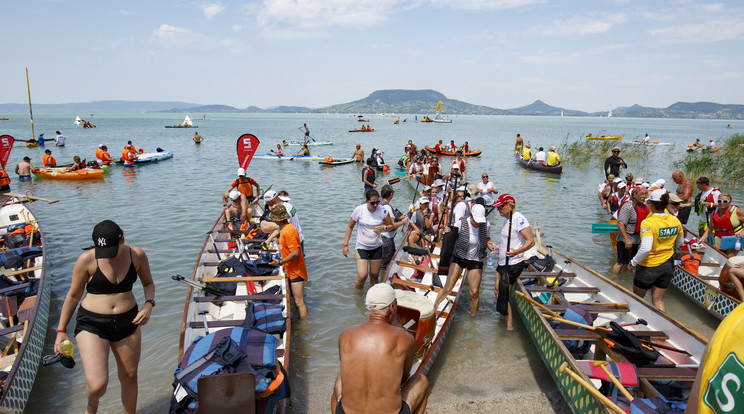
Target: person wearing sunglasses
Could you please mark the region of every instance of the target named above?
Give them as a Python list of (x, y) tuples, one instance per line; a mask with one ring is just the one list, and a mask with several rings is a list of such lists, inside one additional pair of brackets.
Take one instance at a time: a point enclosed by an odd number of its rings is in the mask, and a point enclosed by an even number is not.
[(482, 173), (482, 181), (478, 183), (473, 195), (482, 197), (486, 206), (491, 206), (494, 202), (494, 194), (498, 194), (498, 190), (493, 182), (489, 181), (489, 177), (487, 173)]
[[(718, 197), (717, 207), (714, 213), (710, 214), (710, 225), (701, 236), (701, 240), (706, 240), (712, 233), (716, 238), (716, 245), (720, 246), (721, 237), (735, 235), (740, 238), (744, 235), (744, 211), (733, 204), (731, 195), (727, 193), (721, 193)], [(728, 257), (734, 256), (739, 252), (734, 249), (726, 249), (724, 251)]]
[(381, 233), (388, 231), (394, 227), (393, 219), (380, 204), (380, 195), (374, 188), (365, 193), (366, 203), (358, 206), (353, 210), (345, 233), (342, 251), (344, 256), (348, 258), (349, 250), (348, 244), (354, 227), (359, 224), (356, 236), (356, 256), (357, 277), (355, 283), (355, 289), (361, 291), (369, 276), (371, 286), (377, 284), (382, 261), (382, 246), (383, 242)]
[(620, 177), (620, 166), (627, 169), (628, 167), (624, 160), (619, 156), (620, 152), (620, 148), (616, 146), (612, 150), (612, 155), (607, 158), (604, 163), (604, 172), (606, 176), (613, 175), (616, 177)]
[(707, 177), (701, 176), (696, 181), (697, 188), (701, 191), (696, 196), (694, 200), (694, 204), (697, 215), (701, 217), (698, 226), (699, 234), (702, 236), (709, 224), (711, 215), (714, 213), (716, 207), (718, 207), (718, 198), (721, 193), (720, 189), (710, 186), (710, 182)]

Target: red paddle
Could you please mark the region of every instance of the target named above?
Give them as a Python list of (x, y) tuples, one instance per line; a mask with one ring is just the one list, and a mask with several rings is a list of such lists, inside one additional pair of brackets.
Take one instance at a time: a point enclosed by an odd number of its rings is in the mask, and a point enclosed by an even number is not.
[(14, 142), (14, 138), (9, 135), (2, 135), (0, 138), (0, 163), (3, 169), (5, 168), (8, 159)]
[(251, 134), (243, 134), (238, 138), (236, 146), (237, 148), (237, 153), (240, 167), (246, 170), (250, 163), (252, 158), (256, 151), (260, 143), (257, 137)]

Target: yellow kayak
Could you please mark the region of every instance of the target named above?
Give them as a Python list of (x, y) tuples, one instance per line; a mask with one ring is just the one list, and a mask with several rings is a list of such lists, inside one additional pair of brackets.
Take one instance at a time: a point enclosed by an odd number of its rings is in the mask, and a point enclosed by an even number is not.
[(621, 136), (596, 136), (588, 135), (586, 138), (589, 140), (619, 140), (623, 137)]

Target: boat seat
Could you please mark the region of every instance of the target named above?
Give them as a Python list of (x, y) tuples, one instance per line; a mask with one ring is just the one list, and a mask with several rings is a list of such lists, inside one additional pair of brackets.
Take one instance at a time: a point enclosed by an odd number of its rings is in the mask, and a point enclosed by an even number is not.
[(198, 379), (197, 386), (199, 391), (198, 406), (199, 412), (205, 414), (222, 414), (226, 412), (238, 412), (248, 414), (255, 414), (256, 410), (255, 379), (255, 374), (248, 372), (202, 376)]
[(13, 286), (1, 289), (0, 290), (0, 295), (3, 295), (8, 292), (25, 289), (29, 287), (29, 284), (30, 283), (27, 282)]
[(708, 281), (717, 281), (719, 280), (719, 276), (705, 276), (697, 275), (697, 277), (703, 280)]
[(0, 329), (0, 336), (4, 336), (15, 332), (21, 331), (25, 328), (23, 324), (18, 324), (11, 327)]
[[(395, 284), (403, 286), (411, 287), (420, 289), (427, 290), (438, 293), (442, 289), (435, 286), (431, 286), (399, 278), (391, 278), (391, 284)], [(450, 296), (455, 296), (456, 292), (452, 291), (454, 292), (450, 292)]]
[[(582, 309), (586, 309), (588, 312), (593, 313), (609, 312), (614, 313), (625, 313), (629, 312), (628, 306), (600, 305), (590, 305), (584, 304), (580, 305)], [(568, 306), (566, 305), (546, 305), (547, 308), (554, 311), (561, 312), (566, 310)]]
[(282, 294), (277, 295), (269, 294), (256, 294), (254, 295), (247, 295), (225, 296), (205, 296), (195, 297), (194, 301), (198, 303), (211, 302), (234, 301), (279, 301), (286, 297)]
[(533, 292), (545, 292), (580, 293), (599, 293), (600, 289), (596, 287), (559, 287), (557, 286), (553, 287), (549, 287), (545, 285), (538, 285), (536, 286), (529, 286), (525, 287), (528, 291)]
[(565, 272), (560, 274), (559, 276), (557, 272), (536, 272), (524, 271), (520, 274), (519, 278), (538, 277), (554, 277), (558, 276), (567, 278), (571, 278), (576, 277), (576, 273), (571, 273)]
[(645, 378), (649, 380), (663, 380), (686, 381), (692, 381), (696, 378), (697, 368), (675, 367), (667, 367), (659, 366), (657, 367), (637, 367), (637, 373), (640, 378)]
[(438, 269), (431, 268), (410, 263), (401, 261), (396, 261), (396, 264), (403, 267), (406, 267), (431, 273), (437, 273)]
[[(561, 340), (582, 340), (597, 341), (602, 338), (600, 335), (593, 331), (585, 329), (556, 329), (555, 332)], [(633, 333), (642, 333), (641, 337), (648, 337), (662, 339), (668, 339), (668, 336), (662, 331), (629, 331)]]

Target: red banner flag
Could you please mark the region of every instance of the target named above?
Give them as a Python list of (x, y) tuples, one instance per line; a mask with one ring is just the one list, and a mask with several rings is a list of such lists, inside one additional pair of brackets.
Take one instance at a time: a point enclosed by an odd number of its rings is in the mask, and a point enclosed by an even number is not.
[(258, 147), (260, 142), (257, 137), (251, 134), (243, 134), (238, 138), (237, 143), (237, 153), (240, 167), (246, 170), (250, 163), (252, 158)]
[(5, 167), (14, 143), (14, 137), (7, 135), (2, 135), (0, 138), (0, 162), (2, 165), (3, 170)]

